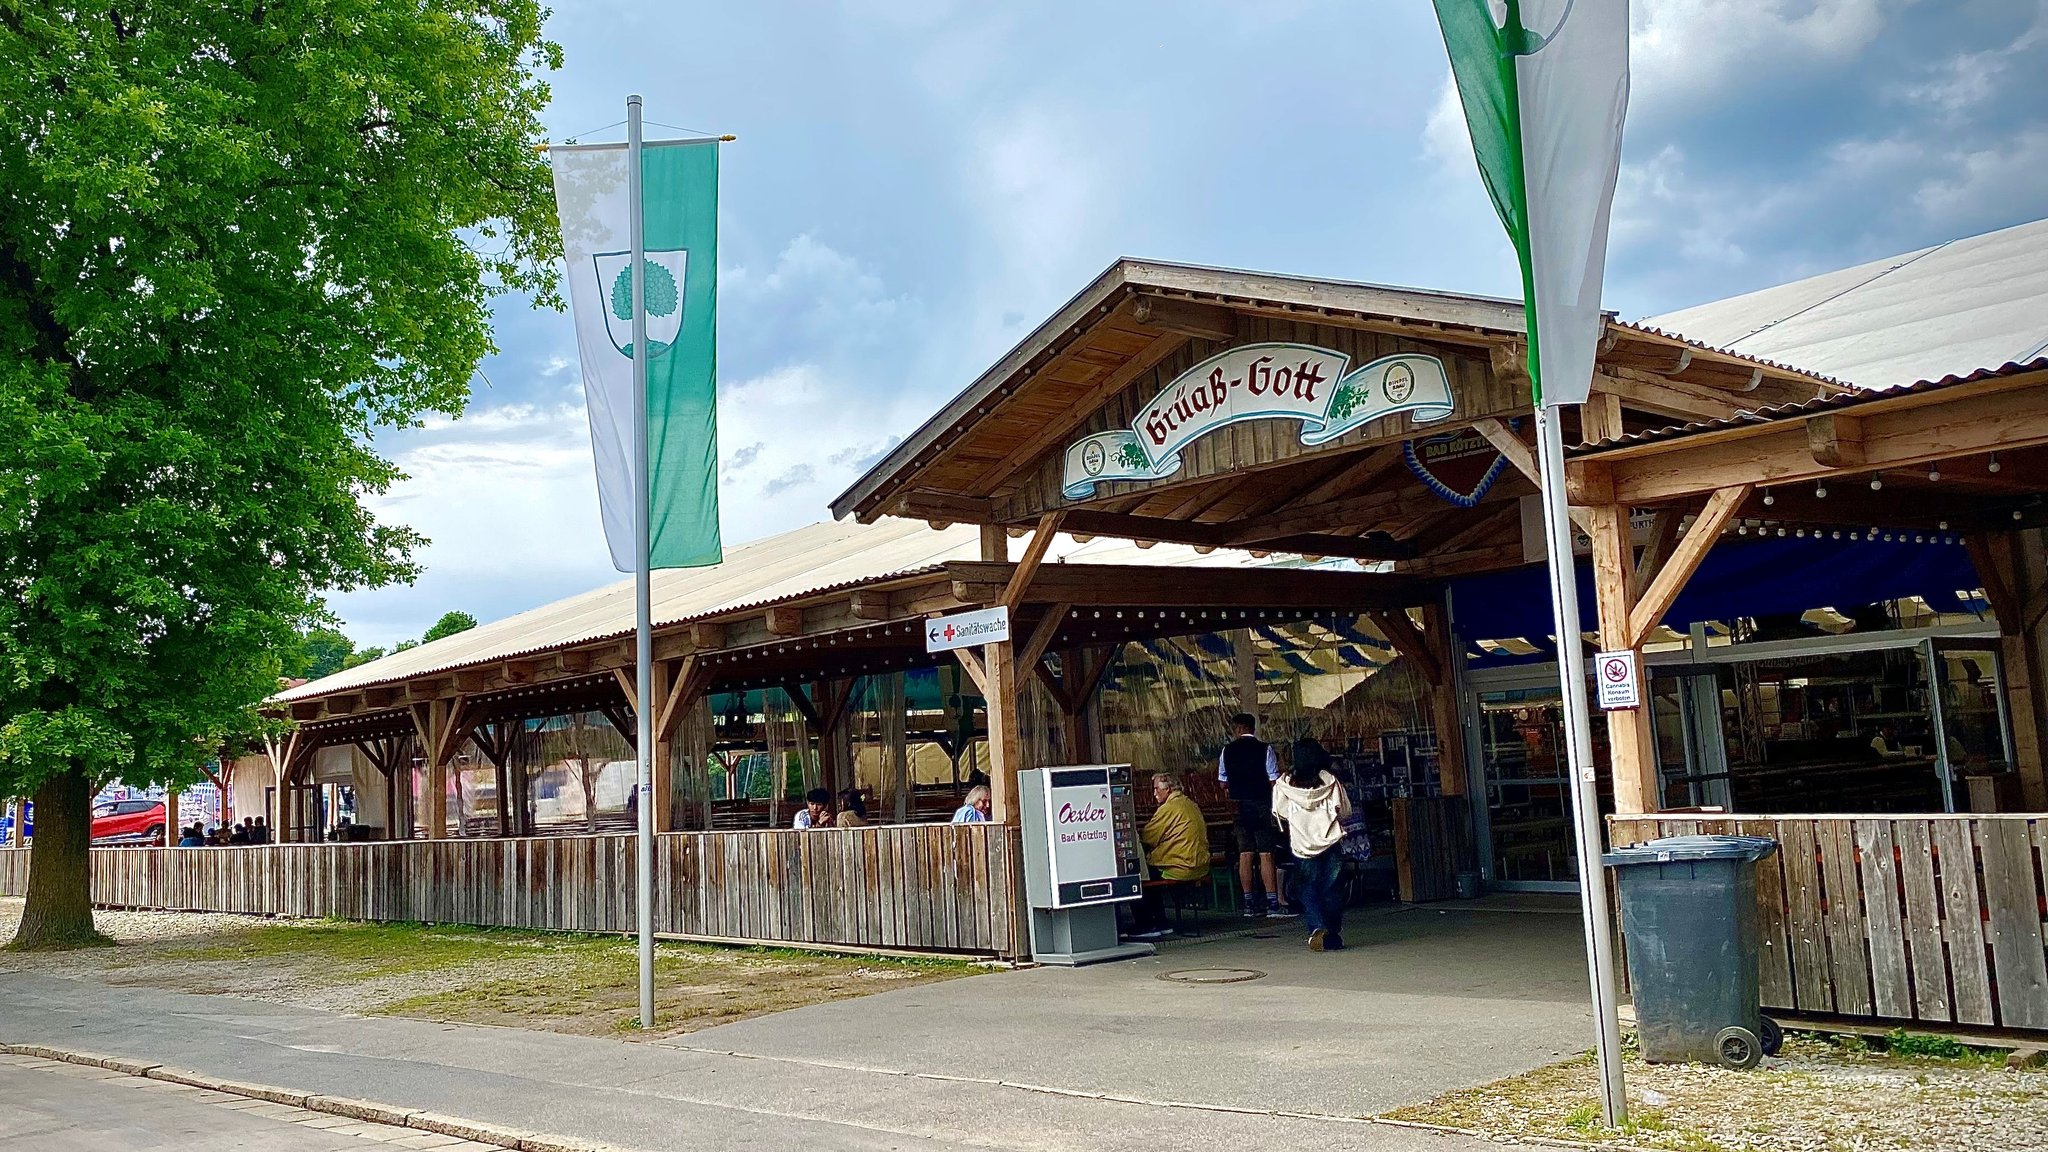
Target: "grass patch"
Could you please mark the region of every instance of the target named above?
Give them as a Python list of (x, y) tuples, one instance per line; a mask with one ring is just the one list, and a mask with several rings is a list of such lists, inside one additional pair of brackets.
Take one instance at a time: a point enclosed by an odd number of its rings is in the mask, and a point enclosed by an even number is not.
[(1682, 1152), (1776, 1152), (1785, 1148), (1898, 1152), (2017, 1152), (2048, 1147), (2048, 1077), (2005, 1071), (2000, 1056), (1939, 1037), (1900, 1033), (1872, 1044), (1845, 1044), (1803, 1033), (1789, 1036), (1781, 1058), (1747, 1072), (1700, 1065), (1650, 1065), (1633, 1056), (1623, 1066), (1630, 1098), (1629, 1115), (1619, 1127), (1605, 1126), (1598, 1103), (1598, 1072), (1590, 1053), (1513, 1077), (1389, 1112), (1387, 1117), (1468, 1130), (1505, 1142), (1534, 1137)]

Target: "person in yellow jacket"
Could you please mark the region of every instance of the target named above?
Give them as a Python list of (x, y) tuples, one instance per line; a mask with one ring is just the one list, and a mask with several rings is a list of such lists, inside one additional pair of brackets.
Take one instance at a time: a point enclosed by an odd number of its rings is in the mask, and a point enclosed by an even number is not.
[[(1140, 831), (1150, 881), (1198, 882), (1208, 876), (1211, 865), (1207, 825), (1201, 809), (1185, 792), (1179, 775), (1162, 771), (1153, 776), (1154, 797), (1159, 806)], [(1136, 914), (1138, 925), (1137, 938), (1155, 938), (1166, 935), (1164, 912), (1157, 885), (1145, 888)]]

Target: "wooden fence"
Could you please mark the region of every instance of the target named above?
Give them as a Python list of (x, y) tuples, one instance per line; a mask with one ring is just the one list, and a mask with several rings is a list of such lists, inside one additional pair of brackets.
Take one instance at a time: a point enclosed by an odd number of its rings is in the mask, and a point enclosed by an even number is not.
[[(986, 824), (894, 826), (810, 832), (763, 831), (662, 834), (655, 839), (655, 928), (659, 933), (730, 942), (827, 945), (1010, 956), (1017, 953), (1020, 883), (1015, 829)], [(419, 921), (596, 932), (631, 932), (635, 923), (636, 876), (631, 835), (273, 845), (254, 847), (94, 849), (92, 856), (93, 900), (102, 906), (252, 913), (383, 921)], [(25, 891), (28, 852), (0, 851), (0, 896)]]
[(2044, 903), (2043, 866), (2048, 863), (2048, 818), (2036, 816), (1930, 815), (1611, 819), (1612, 842), (1628, 845), (1664, 835), (1736, 833), (1774, 838), (1781, 849), (1759, 865), (1758, 894), (1761, 918), (1761, 991), (1765, 1007), (1807, 1015), (1860, 1017), (2036, 1031), (2048, 1030), (2048, 903)]

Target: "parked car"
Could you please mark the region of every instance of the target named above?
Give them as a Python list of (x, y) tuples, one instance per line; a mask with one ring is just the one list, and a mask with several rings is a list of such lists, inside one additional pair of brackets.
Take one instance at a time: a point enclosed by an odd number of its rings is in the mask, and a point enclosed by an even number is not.
[(103, 802), (94, 806), (91, 830), (91, 843), (98, 846), (131, 844), (162, 844), (166, 822), (166, 806), (161, 800), (128, 799)]

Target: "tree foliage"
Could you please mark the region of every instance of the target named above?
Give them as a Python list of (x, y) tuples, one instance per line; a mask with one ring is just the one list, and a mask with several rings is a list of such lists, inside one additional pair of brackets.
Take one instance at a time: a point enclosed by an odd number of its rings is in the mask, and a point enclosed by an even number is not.
[(466, 612), (455, 610), (443, 614), (422, 636), (422, 643), (429, 643), (476, 627), (479, 623), (474, 616)]
[(560, 64), (534, 0), (316, 0), (298, 5), (171, 0), (130, 7), (0, 0), (0, 317), (0, 585), (0, 793), (32, 794), (63, 778), (185, 783), (222, 740), (249, 729), (303, 629), (322, 620), (320, 593), (408, 579), (415, 534), (377, 521), (361, 504), (399, 476), (374, 450), (374, 431), (462, 409), (477, 362), (493, 348), (487, 305), (497, 291), (517, 287), (553, 305), (553, 211), (538, 115), (549, 94), (541, 75)]

